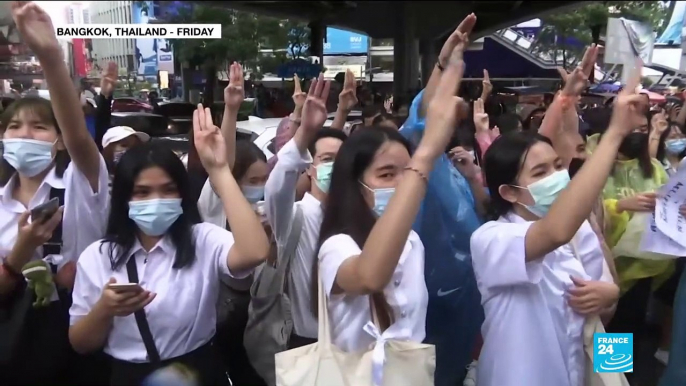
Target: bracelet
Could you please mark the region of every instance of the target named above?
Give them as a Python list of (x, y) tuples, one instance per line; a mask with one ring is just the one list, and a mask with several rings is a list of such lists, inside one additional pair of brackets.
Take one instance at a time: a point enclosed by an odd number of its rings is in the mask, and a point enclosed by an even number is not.
[(406, 170), (407, 170), (415, 172), (424, 182), (428, 184), (428, 179), (426, 175), (421, 171), (411, 166), (407, 166), (403, 169)]
[(23, 274), (22, 274), (18, 272), (10, 265), (5, 261), (2, 264), (2, 271), (6, 272), (7, 273), (9, 277), (13, 278), (15, 280), (23, 280), (24, 278)]
[(299, 124), (301, 123), (301, 119), (300, 118), (296, 118), (295, 119), (294, 114), (290, 114), (289, 117), (289, 121), (294, 123)]

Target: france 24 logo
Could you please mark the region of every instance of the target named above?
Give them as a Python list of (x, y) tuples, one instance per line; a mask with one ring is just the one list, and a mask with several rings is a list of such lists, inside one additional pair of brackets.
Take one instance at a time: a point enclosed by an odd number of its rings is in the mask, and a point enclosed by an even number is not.
[(620, 373), (633, 372), (633, 333), (594, 333), (594, 339), (593, 349), (594, 355), (593, 360), (594, 372), (599, 373)]

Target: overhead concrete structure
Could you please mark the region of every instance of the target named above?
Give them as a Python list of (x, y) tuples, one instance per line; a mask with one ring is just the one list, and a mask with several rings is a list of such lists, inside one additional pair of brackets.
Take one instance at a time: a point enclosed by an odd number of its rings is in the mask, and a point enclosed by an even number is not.
[(545, 1), (243, 1), (215, 2), (209, 1), (202, 4), (209, 4), (279, 17), (297, 18), (306, 21), (320, 21), (327, 26), (342, 28), (364, 33), (375, 39), (388, 38), (395, 38), (397, 27), (406, 27), (415, 29), (414, 39), (436, 39), (455, 28), (457, 24), (467, 14), (473, 12), (477, 14), (478, 22), (474, 32), (478, 37), (549, 12), (573, 5), (580, 1), (559, 1), (555, 2)]
[[(561, 12), (580, 3), (579, 1), (368, 1), (241, 1), (217, 2), (209, 1), (201, 4), (242, 10), (277, 17), (300, 19), (307, 22), (314, 22), (321, 26), (328, 26), (346, 29), (366, 34), (375, 39), (394, 38), (394, 98), (400, 105), (405, 100), (405, 96), (421, 87), (419, 68), (422, 68), (422, 78), (425, 82), (435, 63), (438, 51), (445, 40), (467, 14), (474, 12), (478, 19), (471, 38), (476, 39), (512, 25), (538, 17), (554, 11)], [(421, 67), (419, 62), (421, 52)]]

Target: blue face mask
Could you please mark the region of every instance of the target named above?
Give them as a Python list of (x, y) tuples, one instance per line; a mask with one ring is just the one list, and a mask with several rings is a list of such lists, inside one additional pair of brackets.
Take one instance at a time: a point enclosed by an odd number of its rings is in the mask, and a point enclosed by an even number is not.
[(665, 142), (666, 151), (671, 154), (674, 155), (678, 155), (682, 153), (686, 148), (686, 138), (682, 138), (680, 139), (675, 139), (669, 140)]
[(53, 160), (52, 150), (55, 143), (28, 139), (3, 139), (3, 158), (19, 173), (28, 177), (32, 177), (37, 175), (44, 171), (52, 164)]
[(380, 217), (384, 212), (387, 206), (390, 199), (395, 193), (395, 188), (385, 188), (373, 189), (362, 183), (364, 187), (373, 193), (374, 197), (374, 202), (373, 211)]
[(129, 201), (129, 216), (137, 225), (141, 231), (150, 236), (160, 236), (164, 234), (180, 216), (183, 212), (181, 205), (181, 198), (177, 199), (157, 199), (134, 201)]
[(256, 203), (264, 198), (264, 194), (265, 186), (259, 186), (241, 185), (241, 189), (244, 195), (248, 202), (252, 204)]
[(526, 189), (530, 192), (535, 204), (531, 206), (524, 205), (530, 212), (539, 217), (544, 217), (561, 191), (567, 187), (570, 181), (569, 172), (565, 169), (556, 172), (542, 179), (531, 184)]
[(328, 193), (330, 185), (332, 171), (333, 169), (333, 162), (325, 162), (316, 166), (316, 170), (317, 174), (315, 181), (318, 188), (324, 193)]

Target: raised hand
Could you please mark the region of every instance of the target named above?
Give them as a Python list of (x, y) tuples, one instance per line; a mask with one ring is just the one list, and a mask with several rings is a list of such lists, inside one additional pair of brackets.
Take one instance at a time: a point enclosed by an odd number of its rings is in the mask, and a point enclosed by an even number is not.
[(315, 132), (321, 129), (327, 118), (327, 112), (326, 103), (330, 89), (330, 82), (324, 80), (322, 72), (317, 79), (313, 80), (309, 88), (307, 97), (304, 104), (301, 119), (300, 129), (310, 132)]
[(491, 139), (494, 140), (500, 136), (501, 135), (500, 130), (498, 126), (494, 126), (490, 131)]
[(229, 68), (229, 83), (224, 90), (224, 99), (226, 106), (234, 110), (239, 110), (245, 98), (243, 69), (241, 65), (233, 61)]
[(454, 48), (448, 61), (437, 89), (435, 95), (430, 102), (427, 109), (426, 128), (422, 139), (415, 154), (424, 155), (434, 159), (443, 153), (453, 133), (459, 118), (465, 114), (463, 99), (456, 96), (464, 71), (463, 53), (469, 41), (463, 33), (455, 31), (459, 35), (456, 39), (460, 42)]
[(473, 105), (473, 116), (475, 127), (477, 133), (482, 132), (489, 132), (489, 116), (485, 113), (484, 102), (482, 99), (477, 99)]
[(632, 132), (635, 128), (640, 126), (647, 103), (647, 98), (636, 91), (640, 83), (642, 63), (638, 60), (630, 78), (625, 86), (615, 99), (613, 106), (613, 111), (611, 121), (608, 130), (618, 134), (623, 137)]
[(452, 161), (455, 166), (465, 179), (470, 181), (478, 177), (481, 170), (474, 162), (474, 158), (472, 154), (468, 152), (462, 147), (458, 146), (450, 150), (449, 154)]
[(564, 90), (565, 94), (569, 95), (578, 96), (587, 87), (589, 78), (597, 60), (598, 52), (598, 48), (594, 43), (591, 46), (587, 48), (582, 59), (577, 68), (570, 74), (563, 67), (558, 67), (557, 69), (565, 85)]
[(346, 111), (350, 111), (358, 102), (356, 95), (356, 84), (354, 75), (349, 68), (345, 73), (345, 77), (343, 89), (339, 95), (339, 107)]
[(297, 74), (294, 74), (293, 81), (294, 79), (294, 92), (292, 98), (296, 108), (303, 108), (303, 106), (307, 97), (306, 93), (302, 91), (301, 82)]
[(390, 97), (384, 101), (384, 109), (388, 114), (392, 114), (393, 110), (393, 96)]
[(225, 140), (219, 128), (213, 122), (211, 113), (209, 108), (203, 108), (202, 104), (198, 104), (197, 108), (193, 114), (193, 126), (194, 142), (198, 155), (203, 166), (208, 173), (225, 166), (228, 167), (228, 160)]
[(457, 45), (463, 43), (463, 40), (468, 37), (476, 23), (477, 19), (474, 13), (466, 16), (456, 29), (448, 38), (442, 48), (438, 57), (438, 62), (443, 68), (447, 68), (448, 62), (454, 50)]
[(105, 70), (102, 75), (100, 82), (101, 94), (106, 97), (109, 98), (112, 94), (116, 86), (118, 77), (118, 65), (114, 62), (109, 62)]
[(23, 1), (12, 1), (11, 6), (12, 16), (16, 26), (21, 35), (23, 42), (40, 58), (45, 58), (54, 54), (63, 55), (56, 37), (54, 27), (50, 17), (42, 8), (33, 2)]
[(666, 113), (664, 110), (660, 110), (658, 113), (654, 114), (651, 120), (651, 127), (655, 130), (655, 134), (659, 137), (669, 126)]
[(488, 70), (484, 69), (483, 72), (482, 88), (481, 99), (485, 101), (487, 97), (491, 95), (493, 88), (488, 71)]

